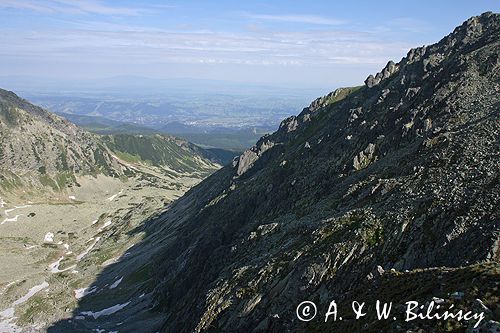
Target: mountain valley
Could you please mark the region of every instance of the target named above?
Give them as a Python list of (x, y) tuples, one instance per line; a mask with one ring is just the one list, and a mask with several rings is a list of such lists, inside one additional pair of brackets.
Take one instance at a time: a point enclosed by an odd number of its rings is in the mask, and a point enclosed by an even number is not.
[(0, 90), (1, 143), (0, 230), (0, 295), (0, 332), (21, 332), (39, 327), (34, 323), (54, 321), (76, 306), (78, 300), (86, 294), (85, 286), (91, 283), (104, 267), (119, 260), (133, 244), (141, 241), (143, 233), (128, 234), (141, 225), (144, 220), (160, 214), (169, 204), (202, 179), (220, 167), (210, 153), (175, 137), (162, 135), (113, 135), (99, 136), (86, 132), (64, 119), (29, 103), (9, 91)]
[[(500, 279), (499, 142), (500, 78), (500, 14), (488, 12), (469, 19), (435, 44), (412, 49), (398, 62), (389, 61), (379, 73), (369, 75), (361, 86), (340, 88), (315, 100), (297, 115), (284, 118), (275, 132), (264, 135), (236, 158), (164, 133), (92, 133), (7, 91), (0, 92), (0, 332), (97, 332), (101, 333), (146, 332), (420, 332), (495, 332), (500, 330), (499, 283)], [(404, 305), (410, 301), (426, 307), (436, 304), (450, 310), (482, 312), (481, 320), (404, 319)], [(377, 301), (393, 302), (394, 312), (386, 321), (377, 319), (374, 310)], [(365, 302), (368, 313), (359, 321), (350, 310), (352, 301)], [(337, 302), (342, 319), (326, 321), (333, 300)], [(300, 311), (301, 304), (315, 304)]]

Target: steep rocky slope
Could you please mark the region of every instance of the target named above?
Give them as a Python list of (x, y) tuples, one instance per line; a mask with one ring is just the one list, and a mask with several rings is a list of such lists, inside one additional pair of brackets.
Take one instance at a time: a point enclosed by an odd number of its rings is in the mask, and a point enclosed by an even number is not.
[[(104, 286), (115, 272), (134, 272), (124, 276), (122, 293), (87, 297), (83, 300), (71, 319), (57, 323), (48, 331), (55, 332), (96, 328), (110, 330), (156, 332), (274, 332), (323, 331), (336, 328), (335, 324), (324, 325), (324, 315), (331, 300), (343, 301), (385, 299), (400, 304), (412, 299), (424, 302), (443, 297), (443, 302), (464, 301), (456, 307), (475, 307), (475, 297), (489, 310), (483, 325), (495, 325), (499, 318), (498, 299), (499, 175), (498, 138), (500, 71), (500, 14), (486, 13), (470, 19), (436, 44), (411, 50), (399, 63), (389, 62), (381, 72), (368, 77), (363, 87), (341, 89), (315, 101), (297, 116), (284, 120), (277, 132), (263, 138), (250, 150), (188, 192), (157, 219), (150, 221), (141, 229), (149, 235), (131, 250), (127, 261), (107, 268), (93, 286)], [(345, 331), (430, 331), (463, 330), (472, 325), (465, 322), (399, 321), (374, 322), (369, 316), (365, 321), (348, 318), (342, 324)], [(299, 321), (295, 312), (298, 304), (305, 300), (315, 301), (322, 314), (308, 323)], [(119, 304), (127, 304), (112, 315), (101, 318), (85, 316), (92, 309), (108, 309)], [(143, 283), (139, 289), (127, 289), (127, 283), (134, 283), (140, 278)]]
[(63, 118), (30, 103), (11, 92), (0, 89), (0, 196), (21, 196), (34, 198), (42, 193), (54, 194), (79, 185), (77, 178), (84, 175), (102, 175), (117, 178), (135, 177), (138, 173), (150, 171), (144, 170), (139, 166), (150, 166), (159, 167), (161, 172), (169, 172), (174, 178), (186, 173), (196, 172), (205, 177), (218, 168), (217, 161), (211, 161), (211, 154), (178, 138), (163, 136), (122, 135), (112, 136), (100, 136), (89, 133)]
[(76, 183), (75, 174), (94, 174), (103, 173), (114, 176), (118, 176), (123, 173), (123, 167), (109, 153), (107, 149), (94, 136), (62, 118), (30, 103), (11, 92), (0, 89), (0, 191), (5, 192), (12, 190), (22, 191), (29, 187), (34, 188), (52, 187), (57, 190)]

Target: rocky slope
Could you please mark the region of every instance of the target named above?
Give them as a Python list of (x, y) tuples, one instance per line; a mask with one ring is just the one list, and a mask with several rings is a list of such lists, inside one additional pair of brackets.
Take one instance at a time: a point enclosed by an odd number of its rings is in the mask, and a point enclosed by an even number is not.
[(205, 176), (214, 171), (214, 165), (222, 163), (219, 158), (207, 150), (202, 149), (182, 139), (173, 136), (156, 134), (152, 135), (141, 135), (115, 134), (100, 137), (103, 142), (114, 152), (118, 154), (123, 159), (131, 162), (135, 162), (139, 161), (175, 172), (180, 173), (191, 173), (196, 172), (204, 174)]
[(89, 133), (63, 118), (30, 103), (11, 92), (0, 89), (0, 196), (13, 196), (36, 197), (43, 193), (54, 194), (65, 191), (69, 188), (79, 186), (77, 177), (88, 175), (102, 175), (118, 178), (134, 177), (140, 171), (136, 164), (160, 167), (162, 172), (170, 171), (173, 177), (186, 173), (196, 172), (205, 176), (218, 168), (216, 161), (211, 162), (209, 153), (177, 138), (162, 136), (143, 136), (136, 135), (100, 136)]
[[(93, 284), (97, 288), (111, 282), (111, 277), (123, 273), (122, 292), (86, 296), (71, 317), (52, 326), (48, 332), (83, 331), (91, 329), (154, 332), (274, 332), (323, 331), (336, 328), (335, 324), (324, 324), (324, 315), (331, 300), (341, 301), (386, 299), (400, 305), (409, 300), (428, 302), (435, 297), (445, 303), (467, 308), (482, 306), (488, 316), (481, 324), (484, 330), (498, 325), (499, 235), (499, 182), (498, 136), (500, 73), (500, 14), (486, 13), (468, 20), (435, 45), (413, 49), (398, 63), (389, 62), (381, 72), (368, 77), (363, 87), (341, 89), (315, 101), (297, 116), (284, 120), (277, 132), (263, 138), (250, 150), (188, 192), (157, 219), (149, 220), (142, 229), (148, 235), (129, 252), (128, 260), (108, 267)], [(472, 323), (453, 321), (376, 321), (369, 316), (363, 322), (348, 318), (338, 326), (346, 331), (406, 331), (433, 332), (472, 329)], [(297, 320), (296, 306), (304, 300), (315, 301), (322, 314), (309, 323)], [(88, 316), (89, 311), (116, 309), (107, 316)], [(137, 289), (138, 278), (143, 284)]]
[(62, 118), (30, 103), (11, 92), (4, 90), (0, 90), (0, 172), (1, 182), (0, 189), (3, 193), (16, 190), (21, 191), (27, 188), (35, 188), (52, 187), (55, 191), (76, 183), (75, 174), (92, 174), (103, 173), (114, 176), (118, 176), (124, 172), (122, 166), (110, 155), (108, 151), (94, 136)]

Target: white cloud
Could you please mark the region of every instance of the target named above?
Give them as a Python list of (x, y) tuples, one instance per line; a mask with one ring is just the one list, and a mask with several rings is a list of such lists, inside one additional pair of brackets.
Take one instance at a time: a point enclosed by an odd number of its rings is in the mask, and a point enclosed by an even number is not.
[(171, 31), (131, 26), (118, 26), (96, 22), (80, 23), (71, 29), (29, 31), (6, 31), (0, 37), (0, 43), (9, 47), (0, 50), (0, 58), (35, 59), (53, 59), (70, 60), (77, 64), (81, 62), (136, 64), (157, 63), (194, 63), (282, 65), (296, 66), (305, 65), (352, 64), (384, 64), (390, 59), (404, 54), (410, 45), (393, 41), (380, 41), (373, 34), (348, 31), (326, 31), (282, 32), (268, 31), (231, 33), (214, 31)]
[(111, 6), (105, 5), (103, 2), (95, 0), (37, 0), (2, 0), (0, 3), (0, 8), (9, 8), (26, 10), (30, 10), (46, 14), (51, 13), (74, 14), (89, 14), (112, 15), (134, 16), (154, 12), (150, 9), (146, 9), (129, 7)]
[(293, 23), (298, 23), (318, 25), (339, 25), (345, 23), (345, 21), (328, 18), (323, 17), (314, 15), (278, 15), (256, 14), (248, 14), (247, 17), (255, 19), (260, 20), (280, 22)]

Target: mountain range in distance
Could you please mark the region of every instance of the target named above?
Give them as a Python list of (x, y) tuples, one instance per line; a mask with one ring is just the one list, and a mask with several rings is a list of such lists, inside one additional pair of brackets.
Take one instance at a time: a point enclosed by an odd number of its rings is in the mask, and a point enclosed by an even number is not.
[(240, 152), (254, 144), (263, 134), (272, 132), (277, 128), (281, 119), (291, 115), (307, 99), (303, 97), (289, 96), (276, 97), (264, 96), (244, 96), (219, 94), (205, 95), (196, 94), (192, 96), (185, 93), (173, 96), (170, 91), (161, 99), (130, 98), (126, 99), (115, 97), (84, 97), (22, 94), (27, 98), (35, 103), (69, 119), (77, 124), (97, 133), (136, 133), (145, 134), (153, 132), (166, 134), (181, 135), (190, 141), (221, 149), (227, 149)]
[(275, 131), (282, 119), (292, 115), (295, 111), (318, 94), (318, 88), (300, 89), (273, 87), (222, 81), (182, 79), (161, 80), (138, 77), (121, 77), (89, 81), (60, 83), (40, 82), (35, 78), (19, 78), (5, 77), (2, 81), (13, 84), (22, 96), (39, 105), (68, 119), (78, 125), (98, 134), (148, 134), (155, 133), (176, 135), (209, 149), (227, 150), (239, 153), (250, 147), (263, 135)]
[(26, 77), (0, 77), (0, 80), (24, 97), (37, 104), (57, 113), (61, 112), (82, 115), (103, 116), (109, 119), (145, 125), (156, 128), (175, 121), (198, 126), (215, 126), (234, 127), (269, 126), (275, 129), (281, 120), (318, 95), (319, 88), (270, 87), (256, 84), (210, 80), (178, 79), (163, 80), (138, 77), (120, 77), (97, 80), (58, 83)]
[[(58, 112), (59, 115), (82, 127), (91, 132), (98, 134), (131, 134), (142, 135), (159, 134), (174, 135), (183, 138), (208, 150), (214, 150), (225, 151), (234, 157), (253, 145), (260, 137), (273, 131), (273, 127), (268, 126), (264, 127), (246, 127), (240, 128), (217, 126), (197, 126), (189, 125), (176, 121), (168, 123), (158, 128), (153, 128), (139, 125), (132, 123), (121, 122), (98, 116), (91, 116), (63, 113), (65, 112)], [(226, 159), (222, 162), (225, 164), (231, 161)]]

